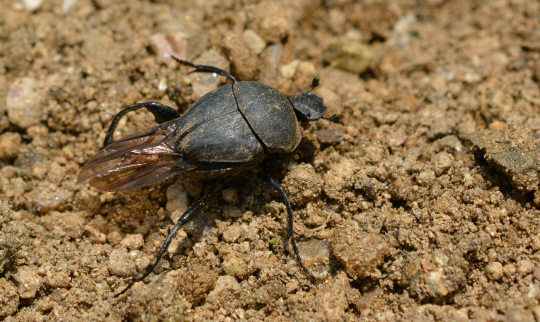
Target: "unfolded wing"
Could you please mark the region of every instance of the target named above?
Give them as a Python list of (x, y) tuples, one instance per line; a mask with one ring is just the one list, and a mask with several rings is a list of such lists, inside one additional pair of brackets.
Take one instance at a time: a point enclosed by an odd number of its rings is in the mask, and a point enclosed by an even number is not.
[(155, 127), (143, 132), (131, 135), (110, 144), (90, 159), (84, 166), (78, 176), (78, 182), (88, 182), (96, 188), (107, 191), (119, 191), (139, 188), (158, 183), (187, 170), (195, 169), (198, 165), (187, 160), (174, 149), (174, 140), (176, 128), (174, 120)]

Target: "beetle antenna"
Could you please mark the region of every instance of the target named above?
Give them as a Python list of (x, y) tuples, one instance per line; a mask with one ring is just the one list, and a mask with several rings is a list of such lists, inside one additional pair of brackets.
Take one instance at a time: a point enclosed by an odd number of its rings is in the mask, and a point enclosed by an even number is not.
[(312, 81), (312, 84), (310, 90), (309, 90), (310, 92), (318, 86), (319, 86), (319, 79), (318, 77), (314, 77)]
[(335, 114), (330, 117), (324, 117), (324, 116), (322, 117), (323, 119), (331, 121), (331, 122), (341, 124), (341, 116), (336, 114)]
[(196, 65), (190, 62), (183, 60), (180, 59), (172, 55), (171, 54), (171, 58), (177, 62), (183, 65), (195, 68), (195, 70), (189, 72), (188, 74), (199, 72), (211, 73), (215, 73), (226, 77), (230, 79), (231, 79), (236, 85), (237, 81), (234, 76), (224, 70), (221, 69), (216, 67), (205, 65)]

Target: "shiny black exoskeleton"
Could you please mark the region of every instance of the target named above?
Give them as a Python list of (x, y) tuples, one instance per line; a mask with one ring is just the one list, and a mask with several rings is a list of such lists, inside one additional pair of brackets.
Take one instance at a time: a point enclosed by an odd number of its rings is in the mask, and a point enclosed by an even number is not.
[[(154, 102), (135, 104), (126, 108), (116, 115), (109, 128), (102, 150), (90, 159), (80, 171), (78, 182), (88, 182), (96, 188), (107, 191), (119, 191), (133, 189), (155, 184), (177, 175), (199, 178), (220, 178), (251, 170), (261, 163), (266, 156), (275, 153), (292, 153), (301, 141), (301, 132), (298, 121), (314, 121), (322, 118), (327, 109), (322, 98), (311, 92), (319, 83), (318, 78), (314, 78), (310, 90), (289, 100), (279, 91), (267, 85), (256, 82), (237, 82), (235, 78), (225, 71), (211, 66), (197, 65), (172, 57), (180, 63), (195, 68), (192, 72), (211, 72), (227, 77), (233, 81), (233, 85), (225, 85), (205, 95), (191, 106), (182, 116), (173, 108)], [(158, 125), (144, 132), (134, 134), (111, 143), (113, 134), (120, 119), (127, 113), (144, 107), (153, 114)], [(119, 296), (129, 289), (134, 283), (143, 279), (153, 270), (166, 250), (179, 228), (203, 210), (216, 190), (212, 184), (200, 199), (179, 219), (178, 223), (169, 234), (165, 243), (149, 266), (135, 276), (127, 287), (115, 296)], [(284, 197), (288, 215), (288, 235), (299, 263), (309, 275), (313, 277), (303, 264), (293, 237), (293, 225), (292, 208), (288, 198), (280, 184), (267, 174), (256, 174)], [(335, 115), (327, 119), (338, 123), (339, 118)]]

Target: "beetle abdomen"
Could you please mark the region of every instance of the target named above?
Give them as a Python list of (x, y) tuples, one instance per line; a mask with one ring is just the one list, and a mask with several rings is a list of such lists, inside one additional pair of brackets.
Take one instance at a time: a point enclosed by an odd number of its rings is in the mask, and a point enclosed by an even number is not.
[(285, 96), (277, 90), (265, 84), (256, 82), (240, 82), (233, 85), (234, 96), (240, 110), (257, 136), (262, 141), (269, 152), (289, 153), (293, 151), (301, 141), (301, 133), (295, 113), (292, 106)]

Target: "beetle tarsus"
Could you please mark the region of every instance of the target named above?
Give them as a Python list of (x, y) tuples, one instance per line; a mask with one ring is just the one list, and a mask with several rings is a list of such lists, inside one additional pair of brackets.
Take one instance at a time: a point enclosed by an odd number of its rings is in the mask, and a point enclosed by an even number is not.
[(179, 229), (186, 223), (191, 220), (203, 211), (206, 207), (217, 189), (216, 190), (217, 185), (213, 183), (205, 189), (204, 195), (183, 214), (178, 221), (178, 222), (169, 233), (166, 240), (150, 264), (143, 270), (133, 277), (130, 283), (121, 291), (113, 296), (111, 298), (117, 298), (129, 290), (135, 283), (140, 281), (147, 277), (152, 272), (159, 262), (161, 258), (167, 250), (169, 246)]
[(294, 252), (298, 262), (303, 269), (311, 278), (316, 278), (307, 268), (304, 264), (299, 252), (296, 241), (293, 236), (294, 232), (293, 227), (293, 216), (292, 207), (289, 199), (282, 186), (272, 177), (266, 174), (258, 173), (257, 174), (259, 177), (282, 195), (287, 211), (287, 240), (290, 240), (293, 247)]
[(108, 146), (111, 142), (113, 138), (114, 132), (120, 120), (123, 116), (129, 112), (139, 110), (137, 109), (145, 108), (153, 114), (156, 122), (160, 124), (173, 120), (180, 117), (180, 115), (177, 111), (170, 107), (156, 102), (145, 102), (131, 105), (125, 108), (116, 115), (110, 125), (106, 136), (104, 141), (103, 146), (104, 147)]
[(214, 73), (224, 76), (230, 79), (235, 83), (237, 83), (237, 81), (234, 76), (224, 70), (221, 69), (216, 67), (204, 65), (196, 65), (188, 61), (182, 60), (176, 57), (171, 55), (171, 59), (172, 58), (179, 63), (190, 67), (191, 67), (196, 69), (188, 73), (189, 74), (197, 72)]

